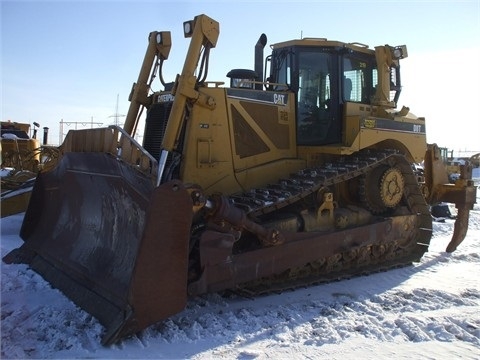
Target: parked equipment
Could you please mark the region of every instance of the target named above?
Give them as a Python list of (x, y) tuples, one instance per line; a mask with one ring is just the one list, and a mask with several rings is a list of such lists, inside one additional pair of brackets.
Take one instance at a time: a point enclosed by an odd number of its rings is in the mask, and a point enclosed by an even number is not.
[[(47, 146), (45, 141), (43, 147), (37, 139), (37, 129), (40, 125), (34, 122), (34, 128), (31, 136), (29, 135), (30, 129), (30, 124), (7, 121), (1, 123), (0, 161), (2, 174), (1, 179), (0, 212), (1, 218), (26, 211), (37, 172), (42, 169), (47, 170), (53, 167), (58, 157), (58, 148), (51, 146)], [(44, 139), (48, 131), (48, 128), (44, 128)]]
[[(268, 40), (263, 33), (255, 47), (255, 70), (235, 69), (229, 72), (231, 87), (207, 80), (209, 56), (219, 37), (219, 24), (204, 14), (184, 23), (184, 34), (191, 42), (182, 70), (173, 83), (165, 83), (161, 71), (171, 47), (170, 32), (150, 32), (146, 56), (129, 98), (131, 105), (123, 128), (115, 127), (70, 131), (61, 148), (61, 158), (54, 170), (39, 173), (21, 231), (23, 246), (7, 255), (3, 261), (26, 263), (81, 307), (96, 317), (107, 328), (103, 343), (110, 344), (183, 310), (189, 296), (229, 289), (251, 295), (348, 277), (409, 264), (420, 259), (427, 250), (432, 233), (432, 220), (428, 202), (455, 202), (458, 213), (450, 252), (465, 238), (469, 213), (477, 194), (467, 167), (462, 174), (462, 180), (450, 185), (437, 146), (426, 144), (425, 119), (414, 115), (406, 108), (395, 110), (401, 89), (399, 60), (407, 56), (406, 46), (369, 46), (315, 38), (287, 41), (272, 45), (272, 52), (263, 63), (263, 50)], [(134, 140), (142, 108), (147, 108), (143, 146)], [(419, 183), (411, 165), (425, 160), (425, 183)], [(166, 90), (150, 93), (153, 76), (157, 75)]]

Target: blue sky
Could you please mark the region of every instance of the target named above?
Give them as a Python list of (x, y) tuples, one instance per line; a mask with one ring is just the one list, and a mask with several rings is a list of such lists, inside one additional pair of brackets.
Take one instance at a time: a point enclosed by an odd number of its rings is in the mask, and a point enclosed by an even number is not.
[[(268, 44), (299, 37), (320, 37), (347, 42), (360, 42), (373, 46), (387, 44), (408, 46), (409, 57), (402, 62), (403, 91), (398, 105), (408, 105), (413, 113), (427, 118), (427, 140), (456, 149), (480, 149), (480, 116), (476, 110), (480, 98), (478, 62), (480, 55), (480, 0), (453, 1), (204, 1), (11, 1), (1, 0), (1, 119), (22, 122), (37, 122), (50, 128), (50, 143), (59, 144), (61, 118), (66, 122), (98, 122), (108, 125), (113, 123), (118, 93), (118, 113), (127, 114), (129, 89), (137, 78), (146, 47), (148, 32), (155, 30), (170, 30), (172, 34), (172, 50), (165, 66), (165, 80), (172, 81), (181, 70), (188, 43), (183, 37), (182, 22), (203, 13), (220, 22), (220, 39), (211, 53), (208, 80), (226, 81), (225, 75), (232, 68), (253, 68), (253, 47), (262, 32), (268, 36)], [(73, 127), (64, 126), (64, 132)], [(157, 81), (155, 91), (161, 87)]]

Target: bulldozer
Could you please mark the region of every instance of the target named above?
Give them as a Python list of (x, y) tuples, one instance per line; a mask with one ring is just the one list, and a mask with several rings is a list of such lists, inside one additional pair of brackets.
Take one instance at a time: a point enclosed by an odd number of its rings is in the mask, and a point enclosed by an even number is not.
[(21, 171), (27, 171), (34, 172), (38, 171), (38, 165), (40, 162), (40, 155), (38, 151), (36, 151), (40, 146), (40, 141), (36, 139), (36, 129), (34, 130), (34, 134), (30, 138), (30, 124), (7, 121), (1, 121), (0, 163), (2, 168), (17, 168)]
[[(20, 232), (24, 244), (3, 257), (6, 263), (26, 263), (105, 327), (102, 343), (108, 346), (182, 311), (191, 297), (213, 292), (231, 291), (252, 296), (391, 269), (418, 261), (428, 249), (432, 233), (432, 219), (429, 204), (446, 200), (456, 205), (459, 214), (448, 251), (454, 251), (467, 234), (469, 212), (477, 198), (469, 167), (463, 168), (461, 181), (449, 185), (438, 147), (426, 143), (426, 118), (414, 116), (407, 107), (396, 109), (401, 90), (400, 61), (408, 56), (406, 46), (381, 45), (372, 49), (362, 43), (346, 43), (320, 38), (304, 38), (271, 44), (271, 54), (265, 57), (266, 34), (262, 34), (256, 44), (254, 69), (231, 69), (227, 74), (231, 84), (207, 80), (210, 53), (216, 46), (220, 31), (219, 22), (203, 14), (183, 23), (184, 36), (190, 40), (182, 71), (173, 82), (165, 82), (162, 69), (172, 46), (170, 31), (151, 31), (141, 69), (129, 97), (130, 105), (124, 126), (70, 131), (60, 148), (60, 156), (55, 168), (38, 174)], [(425, 179), (419, 183), (411, 165), (425, 161)], [(143, 144), (133, 139), (145, 110)], [(163, 90), (152, 91), (153, 81), (158, 78)]]
[(40, 141), (37, 138), (37, 128), (38, 123), (34, 123), (34, 128), (31, 137), (30, 124), (28, 123), (13, 122), (9, 121), (1, 121), (0, 158), (0, 167), (2, 172), (1, 181), (0, 210), (0, 217), (4, 217), (25, 211), (28, 205), (30, 193), (35, 178), (42, 161)]
[(29, 135), (31, 127), (29, 123), (23, 123), (8, 121), (1, 121), (1, 128), (0, 153), (0, 167), (2, 171), (1, 184), (0, 207), (0, 218), (23, 212), (27, 209), (35, 177), (40, 169), (47, 169), (54, 166), (57, 153), (56, 147), (46, 145), (46, 140), (48, 133), (48, 128), (44, 127), (44, 143), (42, 146), (37, 138), (37, 129), (40, 125), (34, 121), (34, 126), (32, 136)]

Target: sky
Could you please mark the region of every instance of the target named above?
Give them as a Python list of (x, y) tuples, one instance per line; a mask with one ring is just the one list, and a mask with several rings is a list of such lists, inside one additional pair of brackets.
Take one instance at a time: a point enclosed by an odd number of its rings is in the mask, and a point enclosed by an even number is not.
[[(216, 47), (210, 53), (209, 81), (227, 81), (226, 73), (233, 68), (253, 68), (254, 46), (261, 34), (266, 33), (269, 44), (301, 37), (323, 37), (333, 40), (368, 44), (372, 48), (378, 45), (407, 45), (409, 56), (401, 62), (403, 88), (398, 107), (408, 106), (415, 115), (425, 117), (427, 122), (427, 141), (456, 150), (480, 150), (478, 139), (480, 132), (480, 116), (478, 110), (480, 75), (474, 66), (480, 57), (480, 0), (440, 1), (288, 1), (282, 0), (238, 1), (108, 1), (43, 1), (1, 0), (1, 121), (34, 122), (49, 128), (49, 143), (58, 145), (68, 130), (100, 124), (109, 126), (128, 112), (128, 97), (132, 84), (136, 81), (147, 45), (148, 34), (152, 31), (172, 31), (172, 48), (164, 69), (164, 79), (171, 82), (182, 68), (189, 40), (183, 37), (182, 23), (200, 14), (206, 14), (220, 23), (220, 36)], [(161, 90), (158, 79), (152, 89)], [(270, 53), (266, 46), (265, 55)]]

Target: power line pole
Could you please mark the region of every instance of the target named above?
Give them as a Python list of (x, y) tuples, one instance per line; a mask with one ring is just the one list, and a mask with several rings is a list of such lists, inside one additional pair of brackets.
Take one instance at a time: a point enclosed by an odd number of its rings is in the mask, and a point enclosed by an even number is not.
[(124, 117), (127, 115), (119, 114), (118, 110), (119, 104), (119, 94), (117, 94), (117, 97), (115, 109), (115, 113), (108, 118), (110, 118), (114, 117), (115, 118), (114, 123), (115, 126), (119, 126), (119, 117)]

